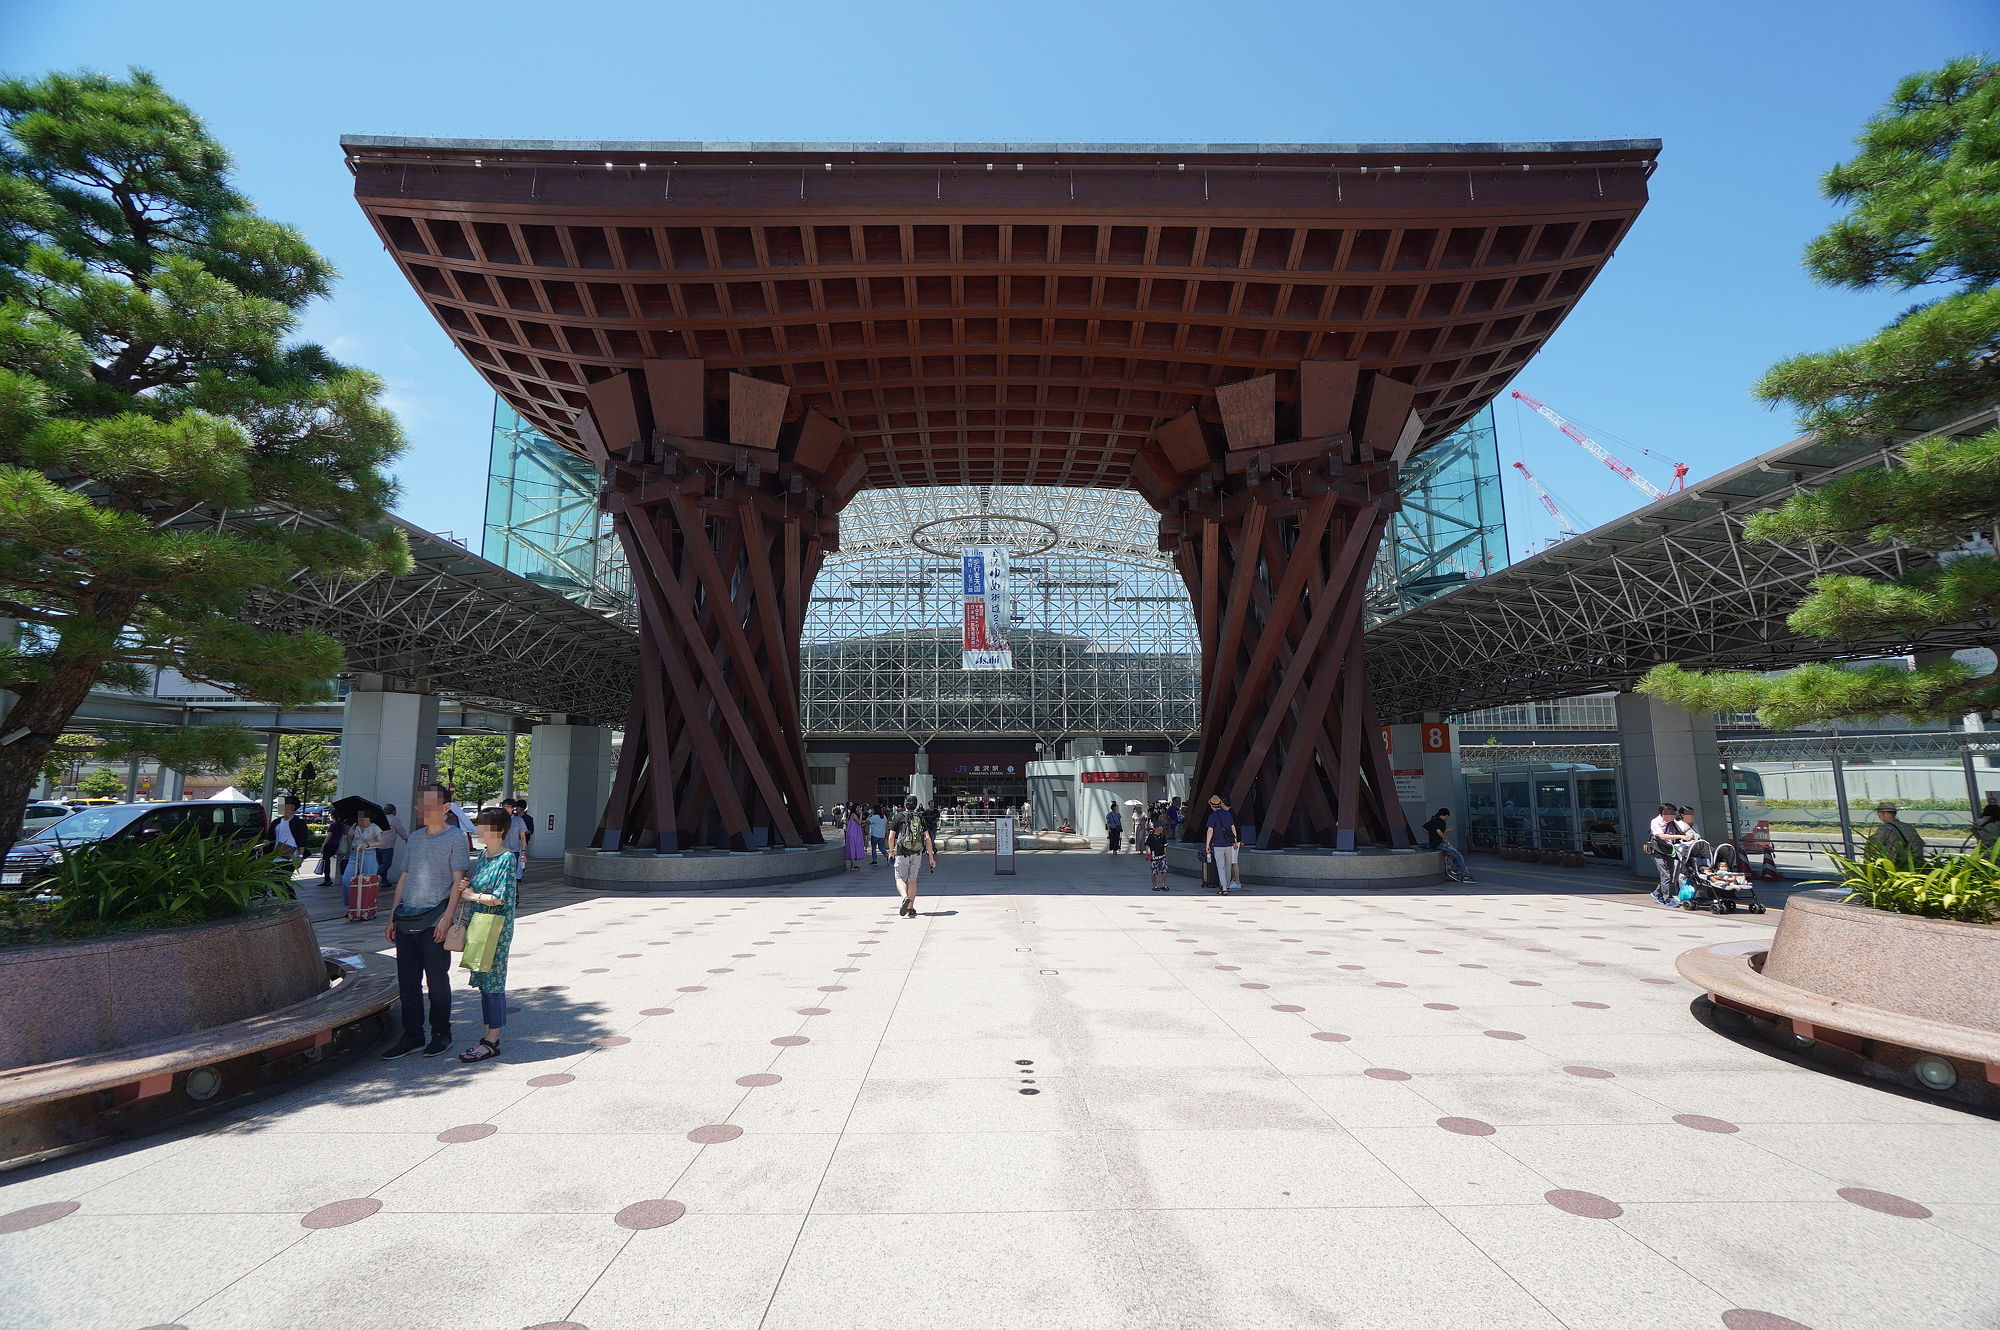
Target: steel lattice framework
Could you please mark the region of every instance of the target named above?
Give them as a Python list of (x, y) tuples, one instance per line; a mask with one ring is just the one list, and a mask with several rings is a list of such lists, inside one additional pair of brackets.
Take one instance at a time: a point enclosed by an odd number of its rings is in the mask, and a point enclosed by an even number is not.
[(1938, 429), (1890, 438), (1827, 442), (1808, 436), (1374, 627), (1368, 634), (1368, 667), (1385, 721), (1628, 687), (1654, 665), (1672, 662), (1698, 668), (1773, 669), (1799, 663), (1981, 645), (1992, 640), (1996, 625), (1983, 623), (1867, 642), (1830, 642), (1797, 635), (1784, 620), (1816, 578), (1832, 574), (1890, 578), (1930, 562), (1932, 556), (1897, 545), (1776, 544), (1744, 538), (1745, 520), (1795, 494), (1846, 474), (1892, 464), (1900, 448), (1921, 438), (1970, 435), (1994, 427), (2000, 408), (1989, 407)]
[[(300, 575), (253, 598), (246, 617), (265, 627), (285, 631), (318, 630), (342, 642), (351, 673), (379, 675), (411, 691), (429, 691), (498, 711), (535, 716), (566, 715), (578, 724), (619, 724), (629, 704), (638, 654), (636, 636), (629, 627), (582, 606), (414, 525), (394, 519), (408, 539), (415, 566), (405, 576), (356, 579)], [(208, 518), (229, 526), (311, 524), (321, 519), (276, 506)]]
[[(801, 676), (805, 732), (812, 737), (1033, 736), (1048, 742), (1072, 734), (1143, 735), (1183, 741), (1198, 731), (1199, 645), (1187, 591), (1158, 546), (1158, 514), (1136, 493), (1027, 485), (865, 491), (840, 514), (840, 551), (821, 568), (806, 621)], [(963, 531), (1012, 534), (1016, 516), (1053, 529), (1057, 543), (1042, 554), (1016, 555), (1012, 671), (970, 672), (961, 669), (959, 566), (913, 548), (912, 533), (922, 524), (957, 518)]]

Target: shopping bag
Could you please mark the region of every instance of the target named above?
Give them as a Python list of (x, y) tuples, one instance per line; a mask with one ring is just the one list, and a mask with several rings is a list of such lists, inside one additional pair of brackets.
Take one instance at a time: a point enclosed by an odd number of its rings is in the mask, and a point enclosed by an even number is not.
[(494, 913), (480, 912), (473, 915), (466, 929), (465, 947), (462, 953), (461, 966), (469, 971), (480, 972), (490, 969), (496, 956), (503, 916)]

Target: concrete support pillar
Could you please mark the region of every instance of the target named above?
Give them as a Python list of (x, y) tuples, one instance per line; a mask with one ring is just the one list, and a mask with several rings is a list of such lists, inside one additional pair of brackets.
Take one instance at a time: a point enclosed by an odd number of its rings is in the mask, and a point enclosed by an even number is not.
[(356, 795), (378, 803), (395, 803), (407, 825), (412, 821), (417, 785), (437, 778), (434, 769), (438, 738), (438, 699), (433, 695), (357, 687), (347, 695), (343, 717), (337, 797)]
[(502, 784), (501, 797), (511, 799), (516, 795), (516, 740), (515, 723), (510, 719), (503, 735), (502, 768)]
[(276, 786), (281, 732), (274, 728), (266, 737), (263, 774), (259, 801), (265, 810), (268, 817), (275, 817)]
[(1451, 808), (1454, 843), (1463, 847), (1467, 814), (1459, 766), (1458, 727), (1443, 720), (1385, 726), (1397, 799), (1411, 828), (1421, 827), (1441, 806)]
[(183, 773), (160, 765), (157, 772), (153, 797), (158, 800), (167, 802), (178, 801), (185, 797), (185, 777)]
[(935, 796), (935, 780), (930, 769), (930, 758), (927, 751), (919, 750), (915, 757), (915, 770), (909, 782), (909, 794), (917, 799), (920, 806), (930, 801)]
[(1686, 804), (1697, 809), (1697, 828), (1712, 841), (1725, 837), (1726, 812), (1715, 723), (1712, 713), (1696, 713), (1637, 693), (1621, 692), (1616, 697), (1624, 801), (1623, 826), (1627, 865), (1638, 875), (1650, 878), (1655, 875), (1654, 861), (1640, 852), (1660, 803)]
[(142, 762), (139, 757), (135, 756), (128, 761), (125, 791), (125, 802), (136, 802), (140, 799), (141, 768)]
[(613, 750), (609, 728), (566, 724), (535, 725), (532, 734), (531, 816), (536, 820), (531, 855), (537, 858), (560, 858), (567, 850), (588, 845), (604, 811), (610, 793)]

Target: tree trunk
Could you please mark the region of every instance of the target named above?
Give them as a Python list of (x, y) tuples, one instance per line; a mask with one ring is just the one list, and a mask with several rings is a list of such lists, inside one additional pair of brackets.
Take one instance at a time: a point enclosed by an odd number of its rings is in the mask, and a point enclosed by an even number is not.
[[(10, 734), (27, 731), (10, 743), (0, 744), (0, 857), (12, 848), (18, 836), (26, 803), (44, 762), (95, 684), (105, 661), (104, 655), (67, 649), (59, 638), (56, 649), (47, 659), (48, 677), (23, 689), (0, 727), (0, 733)], [(126, 626), (140, 601), (139, 592), (98, 592), (92, 599), (91, 627), (116, 631)]]

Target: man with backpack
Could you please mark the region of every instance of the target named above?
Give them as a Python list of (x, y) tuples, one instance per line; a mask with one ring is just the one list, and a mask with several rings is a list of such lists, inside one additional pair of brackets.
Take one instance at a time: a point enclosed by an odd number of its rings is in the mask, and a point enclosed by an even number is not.
[(941, 814), (937, 801), (933, 797), (923, 809), (921, 815), (925, 833), (931, 838), (933, 871), (938, 871), (938, 863), (936, 857), (937, 835)]
[(925, 853), (929, 854), (932, 869), (936, 869), (935, 844), (918, 809), (916, 798), (905, 797), (902, 809), (889, 819), (890, 853), (896, 882), (902, 898), (899, 916), (916, 918), (915, 906), (921, 861)]

